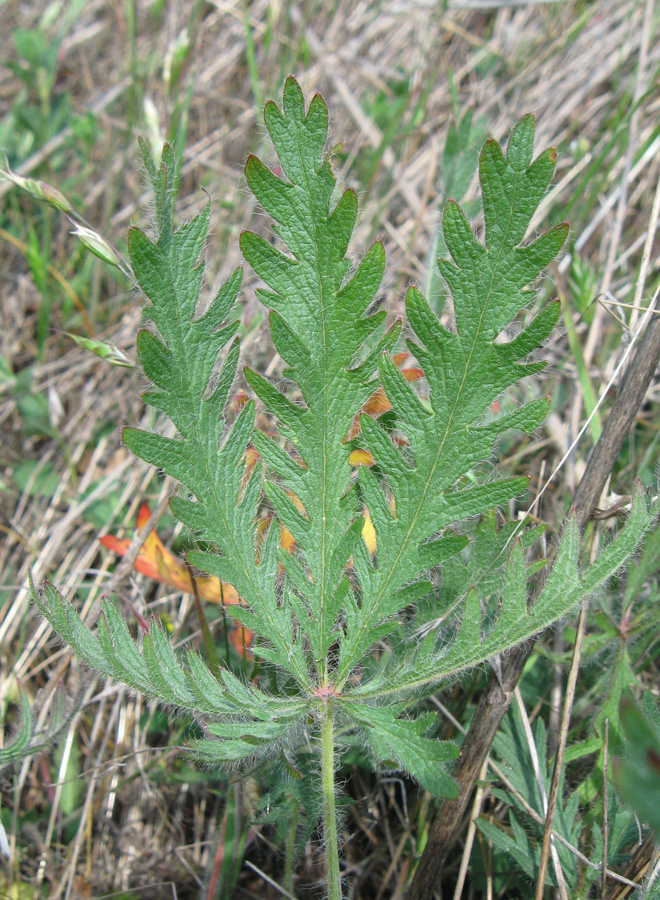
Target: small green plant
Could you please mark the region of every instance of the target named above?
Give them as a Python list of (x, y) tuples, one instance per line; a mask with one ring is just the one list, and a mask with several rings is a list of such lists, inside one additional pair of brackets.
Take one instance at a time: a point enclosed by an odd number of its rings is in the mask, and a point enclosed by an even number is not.
[[(18, 690), (21, 713), (20, 724), (13, 737), (0, 750), (0, 772), (6, 767), (14, 764), (29, 756), (42, 752), (60, 738), (80, 706), (79, 697), (72, 703), (67, 703), (62, 689), (58, 687), (47, 730), (37, 731), (34, 714), (27, 691), (18, 683)], [(4, 724), (0, 717), (0, 728)]]
[[(326, 150), (329, 111), (318, 94), (306, 108), (298, 83), (288, 78), (281, 107), (267, 102), (264, 118), (284, 176), (278, 177), (253, 155), (244, 166), (248, 185), (274, 222), (275, 244), (247, 231), (240, 236), (243, 256), (268, 287), (257, 294), (269, 311), (270, 336), (285, 365), (285, 390), (246, 367), (245, 380), (278, 426), (273, 437), (255, 427), (256, 402), (252, 400), (228, 423), (228, 401), (239, 363), (237, 300), (241, 285), (240, 270), (227, 279), (211, 302), (200, 308), (209, 208), (175, 231), (173, 223), (177, 163), (168, 145), (158, 168), (142, 142), (143, 161), (155, 193), (157, 229), (154, 239), (134, 227), (127, 242), (133, 275), (149, 302), (143, 313), (150, 325), (138, 334), (138, 354), (152, 386), (144, 401), (166, 415), (178, 430), (175, 438), (127, 428), (123, 440), (134, 453), (178, 480), (182, 490), (171, 502), (173, 512), (206, 548), (188, 553), (189, 563), (233, 586), (247, 604), (231, 611), (253, 634), (258, 668), (249, 683), (227, 667), (213, 673), (196, 651), (177, 656), (158, 620), (136, 641), (113, 602), (105, 599), (95, 635), (83, 624), (73, 606), (47, 582), (33, 594), (40, 611), (83, 661), (108, 676), (197, 718), (205, 734), (184, 749), (202, 763), (234, 765), (271, 756), (294, 768), (296, 755), (312, 745), (320, 756), (320, 787), (329, 898), (339, 900), (341, 891), (335, 773), (343, 745), (359, 736), (379, 765), (406, 771), (435, 796), (453, 796), (458, 789), (447, 768), (459, 748), (433, 736), (433, 715), (415, 715), (415, 703), (449, 678), (484, 664), (560, 619), (613, 574), (635, 550), (652, 519), (642, 490), (636, 490), (627, 524), (584, 574), (579, 572), (580, 530), (576, 515), (568, 515), (552, 570), (533, 605), (526, 586), (539, 563), (526, 561), (523, 541), (509, 534), (508, 562), (501, 577), (483, 581), (498, 592), (498, 612), (484, 616), (487, 597), (454, 566), (458, 594), (443, 599), (442, 612), (458, 606), (460, 613), (441, 634), (431, 627), (423, 641), (411, 639), (417, 602), (434, 605), (434, 576), (452, 556), (469, 566), (468, 539), (451, 528), (524, 493), (526, 477), (479, 479), (476, 474), (502, 433), (513, 428), (532, 434), (548, 411), (545, 397), (493, 415), (493, 402), (523, 378), (541, 371), (544, 362), (526, 361), (552, 331), (560, 309), (549, 303), (510, 341), (501, 336), (536, 298), (527, 288), (559, 252), (568, 234), (564, 224), (525, 244), (527, 227), (553, 176), (556, 152), (549, 149), (533, 160), (534, 119), (527, 115), (513, 128), (505, 154), (495, 140), (487, 141), (480, 156), (486, 244), (479, 243), (457, 203), (448, 201), (443, 216), (444, 241), (452, 259), (438, 262), (452, 296), (456, 330), (445, 329), (417, 287), (407, 290), (408, 349), (423, 368), (428, 400), (407, 382), (392, 358), (403, 323), (385, 329), (386, 311), (373, 311), (385, 269), (384, 247), (376, 240), (357, 265), (346, 256), (358, 213), (356, 191), (339, 191)], [(394, 409), (385, 423), (362, 414), (358, 442), (369, 465), (351, 466), (349, 432), (371, 394), (381, 385)], [(376, 553), (372, 553), (362, 535), (367, 511), (376, 531)], [(274, 515), (264, 537), (256, 519), (264, 504)], [(292, 553), (280, 547), (281, 524), (296, 540)], [(257, 451), (263, 463), (253, 468), (245, 464), (249, 447)]]

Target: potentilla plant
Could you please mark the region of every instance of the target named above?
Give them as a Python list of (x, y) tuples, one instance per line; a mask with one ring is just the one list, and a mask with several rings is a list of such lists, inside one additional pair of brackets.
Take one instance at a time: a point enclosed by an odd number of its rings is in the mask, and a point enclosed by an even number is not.
[[(579, 571), (580, 531), (576, 516), (568, 515), (552, 569), (535, 603), (528, 602), (529, 568), (521, 539), (511, 541), (496, 618), (484, 617), (478, 585), (466, 591), (450, 632), (431, 630), (423, 640), (389, 640), (389, 651), (376, 653), (442, 579), (443, 562), (461, 553), (469, 560), (468, 540), (451, 529), (462, 520), (481, 515), (525, 492), (527, 478), (492, 478), (479, 484), (474, 473), (506, 429), (534, 432), (548, 412), (545, 397), (493, 415), (493, 401), (523, 378), (539, 372), (545, 363), (525, 361), (551, 333), (559, 314), (558, 302), (546, 304), (513, 339), (500, 339), (520, 314), (536, 301), (528, 288), (558, 253), (568, 235), (565, 223), (525, 244), (526, 230), (553, 176), (556, 154), (552, 148), (533, 159), (534, 119), (527, 115), (512, 130), (505, 153), (494, 139), (485, 144), (479, 161), (486, 236), (481, 244), (455, 201), (446, 203), (443, 219), (444, 240), (452, 259), (438, 262), (454, 303), (454, 330), (444, 327), (416, 286), (406, 295), (408, 349), (423, 370), (424, 390), (413, 387), (393, 360), (403, 323), (385, 328), (386, 310), (373, 311), (385, 269), (384, 246), (377, 240), (357, 263), (347, 255), (359, 208), (355, 190), (340, 191), (327, 154), (328, 110), (321, 96), (314, 96), (307, 109), (298, 83), (287, 79), (281, 108), (269, 101), (264, 118), (283, 173), (277, 176), (253, 155), (244, 166), (248, 186), (274, 222), (275, 245), (248, 231), (239, 239), (245, 259), (267, 286), (257, 296), (268, 310), (272, 344), (286, 364), (284, 389), (247, 366), (243, 373), (255, 396), (229, 424), (226, 413), (240, 358), (237, 303), (242, 272), (235, 272), (200, 314), (209, 208), (176, 230), (172, 227), (177, 165), (168, 145), (158, 167), (143, 143), (144, 163), (155, 193), (157, 231), (154, 239), (133, 227), (128, 244), (132, 272), (147, 301), (137, 347), (144, 372), (154, 385), (143, 400), (172, 421), (178, 437), (127, 428), (122, 437), (133, 452), (180, 482), (171, 510), (206, 548), (189, 553), (189, 563), (233, 586), (246, 603), (231, 611), (252, 632), (262, 678), (248, 683), (226, 667), (215, 675), (196, 651), (176, 654), (157, 619), (135, 640), (112, 600), (104, 599), (95, 634), (82, 623), (73, 605), (46, 582), (33, 596), (42, 613), (89, 667), (197, 718), (205, 734), (184, 749), (203, 764), (234, 766), (309, 745), (318, 750), (328, 897), (342, 897), (335, 776), (344, 741), (360, 737), (378, 764), (405, 771), (436, 797), (451, 797), (457, 789), (447, 766), (459, 754), (456, 744), (429, 736), (434, 716), (414, 714), (415, 705), (449, 678), (488, 662), (565, 616), (618, 569), (636, 547), (652, 518), (642, 491), (636, 491), (627, 525), (584, 574)], [(393, 408), (385, 423), (360, 412), (379, 386)], [(259, 403), (276, 423), (268, 435), (254, 425)], [(274, 514), (265, 535), (257, 513), (266, 503)], [(358, 422), (361, 466), (351, 454)], [(363, 534), (367, 513), (375, 531), (375, 544)], [(282, 548), (282, 525), (296, 542)]]

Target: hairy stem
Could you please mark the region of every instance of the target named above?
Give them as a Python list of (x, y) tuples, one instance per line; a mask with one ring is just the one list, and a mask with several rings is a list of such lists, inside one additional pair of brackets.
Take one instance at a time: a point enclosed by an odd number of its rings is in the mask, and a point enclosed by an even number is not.
[(334, 763), (333, 706), (333, 699), (327, 698), (321, 705), (321, 745), (324, 841), (327, 870), (328, 900), (341, 900), (341, 881), (339, 864), (337, 824), (335, 802)]
[(286, 855), (285, 859), (284, 884), (285, 890), (292, 894), (294, 889), (293, 870), (295, 860), (296, 842), (299, 813), (299, 802), (295, 799), (289, 830), (286, 841)]

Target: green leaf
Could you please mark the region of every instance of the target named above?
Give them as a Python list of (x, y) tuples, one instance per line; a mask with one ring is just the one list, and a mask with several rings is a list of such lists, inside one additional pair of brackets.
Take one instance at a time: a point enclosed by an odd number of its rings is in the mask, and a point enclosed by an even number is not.
[[(485, 230), (482, 242), (457, 204), (449, 200), (443, 214), (444, 243), (451, 258), (438, 262), (453, 302), (454, 321), (445, 327), (414, 285), (406, 295), (408, 347), (423, 371), (423, 381), (412, 385), (394, 362), (403, 322), (385, 323), (387, 312), (375, 310), (385, 269), (385, 250), (378, 240), (360, 257), (349, 246), (358, 218), (357, 192), (339, 184), (326, 149), (329, 110), (318, 94), (307, 105), (295, 78), (286, 79), (281, 108), (270, 101), (263, 116), (278, 159), (273, 171), (252, 155), (245, 165), (246, 182), (272, 221), (272, 235), (241, 234), (242, 254), (265, 285), (256, 294), (267, 309), (272, 343), (286, 366), (278, 383), (247, 367), (243, 373), (257, 400), (231, 402), (240, 359), (237, 303), (243, 275), (236, 270), (214, 295), (207, 289), (203, 259), (211, 217), (210, 207), (177, 228), (173, 219), (180, 162), (167, 144), (157, 165), (144, 141), (140, 145), (155, 199), (155, 233), (130, 229), (128, 252), (135, 280), (147, 300), (136, 352), (151, 386), (143, 401), (165, 417), (151, 430), (125, 429), (124, 440), (131, 451), (180, 483), (171, 510), (202, 545), (189, 553), (189, 563), (233, 586), (241, 599), (229, 614), (253, 632), (251, 649), (258, 660), (250, 683), (227, 667), (213, 674), (194, 651), (179, 656), (158, 619), (135, 638), (115, 604), (105, 600), (95, 633), (82, 622), (75, 606), (47, 583), (32, 594), (40, 611), (89, 667), (197, 718), (206, 735), (186, 750), (205, 764), (242, 762), (298, 741), (311, 749), (320, 734), (326, 834), (334, 840), (334, 717), (361, 733), (379, 763), (403, 769), (436, 796), (455, 796), (457, 789), (445, 766), (457, 753), (456, 745), (428, 738), (431, 718), (406, 715), (406, 707), (446, 679), (483, 664), (556, 622), (603, 585), (637, 548), (654, 515), (638, 488), (627, 524), (587, 571), (580, 575), (580, 528), (573, 512), (565, 523), (554, 565), (536, 602), (529, 605), (527, 583), (546, 561), (527, 562), (525, 552), (539, 531), (514, 536), (513, 527), (480, 526), (471, 547), (462, 531), (475, 532), (464, 520), (487, 515), (525, 493), (527, 478), (481, 475), (506, 430), (533, 434), (549, 409), (545, 397), (492, 409), (495, 401), (545, 365), (531, 356), (551, 333), (560, 309), (556, 302), (534, 312), (536, 279), (562, 248), (568, 228), (562, 224), (529, 241), (526, 233), (554, 174), (554, 149), (533, 158), (534, 119), (527, 115), (513, 128), (506, 151), (491, 139), (481, 151), (480, 172)], [(382, 387), (393, 409), (376, 419), (369, 398)], [(368, 451), (374, 464), (355, 472), (350, 455), (354, 448)], [(331, 893), (341, 892), (337, 853), (327, 874)], [(408, 640), (421, 601), (424, 641)], [(376, 547), (362, 539), (366, 513), (376, 533)], [(282, 524), (295, 541), (281, 547)], [(386, 638), (391, 652), (373, 653)], [(570, 822), (575, 810), (567, 803), (562, 812)], [(448, 619), (440, 635), (432, 629)], [(523, 843), (512, 822), (515, 843)]]
[[(488, 841), (492, 842), (494, 846), (512, 857), (515, 862), (530, 880), (535, 880), (538, 870), (533, 846), (527, 833), (521, 828), (514, 815), (510, 812), (509, 817), (511, 828), (511, 835), (492, 823), (480, 817), (475, 820), (478, 828)], [(549, 872), (548, 881), (552, 883), (552, 873)]]
[[(410, 447), (403, 453), (380, 426), (363, 418), (364, 443), (386, 475), (396, 504), (396, 517), (382, 516), (377, 531), (379, 553), (377, 569), (367, 572), (368, 582), (362, 585), (363, 605), (355, 624), (365, 635), (383, 607), (390, 608), (388, 597), (424, 569), (419, 547), (442, 528), (465, 517), (477, 515), (522, 493), (526, 484), (524, 479), (495, 482), (457, 490), (457, 482), (489, 455), (498, 436), (509, 427), (532, 433), (547, 412), (547, 400), (535, 401), (483, 424), (488, 408), (503, 391), (540, 367), (523, 361), (551, 331), (559, 312), (557, 303), (545, 308), (516, 339), (506, 342), (496, 341), (516, 316), (531, 305), (535, 294), (526, 289), (560, 250), (567, 236), (567, 225), (559, 226), (529, 245), (523, 243), (528, 225), (553, 176), (555, 153), (549, 150), (531, 163), (534, 128), (533, 117), (525, 117), (512, 132), (506, 158), (495, 141), (486, 143), (479, 162), (486, 223), (485, 246), (477, 240), (464, 214), (453, 200), (446, 204), (443, 220), (444, 240), (453, 260), (438, 263), (453, 298), (456, 333), (449, 331), (440, 322), (417, 287), (409, 288), (406, 300), (408, 319), (416, 338), (408, 345), (422, 366), (430, 393), (430, 407), (423, 406), (389, 359), (381, 361), (380, 374)], [(349, 636), (351, 648), (340, 661), (339, 682), (342, 686), (371, 642)]]
[(13, 469), (12, 476), (17, 488), (31, 497), (39, 497), (52, 498), (60, 486), (61, 476), (51, 464), (46, 464), (32, 460), (25, 460)]
[[(277, 224), (275, 230), (286, 252), (251, 232), (240, 236), (243, 255), (271, 290), (258, 294), (271, 307), (270, 322), (272, 340), (289, 367), (286, 374), (298, 387), (304, 404), (297, 405), (250, 369), (245, 375), (260, 399), (279, 420), (284, 433), (300, 454), (303, 465), (293, 467), (282, 460), (282, 452), (258, 438), (256, 442), (283, 486), (268, 484), (266, 492), (279, 518), (295, 536), (301, 565), (308, 573), (307, 580), (296, 579), (300, 615), (313, 648), (315, 669), (321, 678), (328, 668), (323, 649), (335, 627), (336, 611), (331, 608), (338, 575), (348, 564), (353, 541), (349, 536), (357, 511), (343, 499), (351, 487), (350, 447), (344, 441), (354, 418), (375, 387), (370, 380), (378, 366), (369, 342), (376, 340), (381, 317), (367, 314), (377, 293), (384, 270), (384, 252), (380, 242), (373, 245), (360, 263), (354, 264), (345, 256), (357, 216), (357, 195), (350, 189), (336, 196), (336, 180), (325, 154), (328, 114), (324, 101), (316, 94), (306, 111), (301, 90), (292, 77), (285, 84), (282, 111), (272, 101), (265, 106), (265, 122), (287, 180), (272, 173), (258, 160), (251, 156), (244, 169), (248, 185)], [(284, 491), (293, 491), (305, 508), (304, 518)]]
[(365, 728), (365, 736), (376, 758), (382, 762), (392, 761), (414, 777), (422, 787), (435, 796), (452, 798), (458, 796), (458, 787), (444, 767), (449, 762), (458, 756), (459, 748), (451, 742), (427, 738), (423, 736), (430, 726), (434, 715), (414, 719), (398, 718), (404, 707), (377, 708), (360, 704), (348, 703), (342, 705), (342, 709)]
[[(230, 426), (225, 415), (238, 361), (235, 304), (243, 277), (238, 270), (223, 284), (202, 315), (198, 315), (204, 270), (200, 260), (209, 227), (210, 207), (175, 231), (172, 227), (174, 190), (178, 165), (168, 147), (157, 170), (145, 145), (141, 146), (156, 195), (158, 233), (154, 241), (136, 228), (129, 235), (129, 257), (136, 279), (149, 301), (144, 316), (152, 321), (160, 334), (145, 330), (138, 335), (138, 354), (146, 374), (156, 386), (143, 399), (169, 416), (180, 435), (174, 439), (130, 429), (124, 430), (124, 441), (134, 453), (173, 476), (195, 497), (196, 505), (180, 498), (171, 508), (187, 524), (193, 524), (198, 539), (213, 546), (218, 565), (207, 564), (210, 573), (225, 563), (226, 578), (259, 613), (250, 627), (259, 632), (262, 620), (267, 624), (261, 635), (294, 644), (291, 619), (281, 616), (275, 588), (275, 569), (257, 563), (255, 552), (256, 512), (260, 483), (256, 475), (244, 486), (243, 458), (254, 429), (255, 404), (248, 403)], [(304, 682), (306, 675), (299, 664), (291, 674)], [(287, 669), (287, 654), (281, 653), (277, 661)], [(218, 376), (214, 374), (221, 355), (225, 356)], [(172, 698), (181, 694), (181, 689), (172, 689)], [(146, 650), (151, 661), (154, 648)]]
[[(493, 743), (493, 753), (512, 788), (493, 788), (494, 795), (514, 808), (527, 823), (524, 830), (512, 810), (509, 815), (512, 836), (506, 836), (507, 846), (501, 830), (499, 839), (492, 836), (496, 845), (507, 852), (532, 878), (536, 878), (541, 852), (543, 825), (530, 819), (525, 804), (535, 810), (541, 822), (545, 817), (545, 804), (539, 788), (539, 780), (542, 784), (546, 798), (550, 789), (552, 762), (548, 763), (546, 748), (547, 741), (545, 723), (539, 718), (534, 725), (533, 732), (534, 748), (531, 747), (519, 708), (515, 703), (508, 713)], [(580, 800), (576, 793), (563, 800), (563, 773), (560, 780), (558, 803), (552, 828), (574, 846), (579, 844), (582, 821), (577, 815)], [(572, 889), (571, 896), (576, 894), (578, 872), (575, 857), (558, 841), (556, 847), (565, 879)], [(481, 829), (490, 836), (491, 828)], [(538, 762), (538, 775), (532, 752)], [(554, 872), (549, 879), (554, 884)], [(535, 840), (530, 843), (530, 833)]]
[(21, 712), (20, 725), (13, 738), (8, 744), (0, 748), (0, 765), (20, 759), (30, 740), (33, 734), (34, 724), (32, 710), (27, 692), (23, 687), (19, 685), (19, 693)]
[(476, 589), (471, 590), (465, 602), (461, 624), (451, 642), (440, 641), (437, 649), (431, 654), (425, 645), (402, 664), (397, 661), (391, 666), (386, 665), (370, 679), (351, 690), (351, 697), (358, 696), (368, 700), (415, 691), (431, 691), (439, 681), (485, 662), (512, 647), (524, 642), (572, 610), (621, 567), (638, 545), (653, 522), (655, 513), (648, 506), (642, 489), (638, 487), (634, 495), (630, 515), (624, 527), (613, 542), (603, 550), (583, 577), (579, 577), (580, 530), (577, 516), (573, 510), (566, 519), (553, 569), (532, 608), (528, 609), (521, 587), (526, 581), (521, 546), (514, 544), (510, 554), (499, 616), (485, 636), (480, 601)]
[[(79, 708), (82, 694), (70, 701), (65, 698), (63, 688), (57, 687), (47, 727), (39, 732), (35, 727), (35, 712), (31, 706), (28, 693), (21, 683), (17, 681), (20, 705), (20, 723), (11, 739), (0, 748), (0, 770), (37, 753), (42, 752), (62, 737)], [(0, 729), (4, 723), (0, 719)]]
[(621, 707), (621, 719), (626, 740), (625, 756), (616, 763), (615, 775), (618, 786), (624, 798), (632, 807), (643, 821), (652, 827), (656, 834), (660, 835), (660, 729), (657, 724), (657, 708), (654, 716), (646, 716), (629, 700), (624, 700)]
[[(189, 652), (186, 663), (174, 651), (160, 622), (154, 618), (148, 633), (140, 643), (133, 639), (115, 605), (105, 599), (97, 636), (92, 635), (71, 605), (46, 583), (43, 591), (33, 593), (35, 601), (44, 615), (67, 639), (79, 655), (94, 668), (121, 680), (131, 687), (163, 702), (199, 715), (221, 717), (215, 722), (206, 722), (209, 733), (218, 736), (219, 740), (191, 742), (189, 752), (202, 762), (238, 761), (255, 753), (255, 743), (266, 743), (284, 735), (307, 713), (311, 705), (300, 697), (284, 698), (272, 697), (255, 687), (245, 685), (226, 669), (221, 671), (221, 683), (216, 680), (198, 655)], [(23, 697), (23, 725), (18, 737), (0, 756), (0, 763), (18, 758), (32, 739), (31, 713), (27, 700)]]
[(599, 553), (598, 557), (590, 566), (582, 578), (583, 589), (588, 592), (594, 591), (612, 577), (636, 551), (653, 520), (653, 513), (649, 510), (643, 486), (638, 481), (633, 494), (630, 514), (626, 522), (626, 526), (612, 543)]

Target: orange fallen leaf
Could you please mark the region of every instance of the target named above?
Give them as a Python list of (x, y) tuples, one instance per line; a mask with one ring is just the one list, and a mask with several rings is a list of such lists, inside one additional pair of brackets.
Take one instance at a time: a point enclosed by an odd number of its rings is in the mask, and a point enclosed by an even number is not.
[[(147, 538), (133, 566), (138, 572), (189, 594), (194, 594), (190, 572), (183, 561), (167, 550), (155, 530)], [(202, 576), (194, 578), (199, 598), (209, 602), (222, 603), (228, 605), (238, 604), (240, 599), (234, 587), (213, 576)], [(108, 535), (100, 539), (102, 545), (122, 556), (126, 553), (132, 541), (128, 538), (121, 539)], [(147, 504), (141, 504), (137, 520), (138, 529), (144, 527), (151, 517), (151, 512)]]
[[(374, 554), (377, 552), (377, 537), (374, 525), (368, 510), (364, 510), (364, 522), (361, 534), (369, 553)], [(395, 499), (393, 496), (388, 499), (388, 505), (393, 516), (396, 516), (396, 508)]]
[[(349, 455), (349, 463), (354, 466), (364, 465), (367, 466), (372, 466), (375, 461), (371, 453), (364, 449), (355, 449)], [(409, 442), (405, 436), (396, 435), (392, 435), (391, 439), (394, 444), (401, 447), (409, 446)]]
[(372, 455), (369, 451), (362, 449), (356, 449), (351, 452), (349, 456), (349, 461), (350, 465), (355, 466), (361, 465), (370, 466), (374, 464), (374, 459)]
[[(423, 370), (420, 368), (413, 367), (408, 369), (401, 369), (407, 381), (413, 381), (418, 380), (423, 377)], [(397, 353), (393, 356), (393, 360), (398, 367), (401, 368), (404, 362), (408, 359), (410, 354), (405, 351)]]
[[(183, 592), (191, 594), (195, 593), (190, 572), (183, 561), (168, 551), (154, 529), (150, 534), (142, 547), (134, 564), (135, 570), (159, 582), (167, 584)], [(242, 602), (236, 590), (232, 585), (222, 582), (215, 576), (195, 576), (195, 586), (199, 598), (208, 602), (225, 605), (236, 605)], [(240, 627), (233, 630), (230, 635), (230, 640), (240, 655), (245, 655), (253, 634), (248, 628)], [(131, 543), (131, 539), (127, 538), (120, 539), (110, 535), (100, 539), (102, 545), (124, 557)], [(151, 517), (151, 511), (145, 502), (140, 508), (137, 520), (138, 529), (144, 527)]]
[(280, 526), (280, 546), (289, 553), (293, 553), (295, 546), (295, 539), (289, 530), (282, 523)]
[(248, 447), (245, 452), (244, 456), (245, 462), (245, 471), (243, 477), (243, 486), (246, 484), (255, 468), (260, 458), (258, 452), (252, 447)]
[[(273, 515), (264, 515), (258, 521), (256, 527), (256, 538), (257, 550), (259, 551), (273, 518)], [(280, 546), (288, 552), (292, 553), (295, 546), (295, 539), (288, 529), (284, 525), (280, 523)]]
[(228, 632), (228, 638), (229, 641), (239, 656), (244, 657), (253, 658), (253, 654), (248, 649), (254, 633), (247, 627), (238, 624)]

